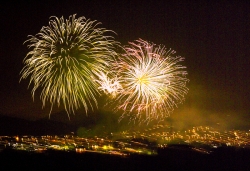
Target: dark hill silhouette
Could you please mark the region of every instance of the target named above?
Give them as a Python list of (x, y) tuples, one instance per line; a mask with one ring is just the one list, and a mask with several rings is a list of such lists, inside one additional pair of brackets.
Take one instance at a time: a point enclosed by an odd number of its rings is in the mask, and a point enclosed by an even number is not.
[(9, 136), (18, 135), (34, 135), (34, 136), (50, 134), (48, 135), (59, 135), (68, 134), (73, 131), (75, 131), (75, 126), (53, 120), (46, 118), (35, 121), (31, 121), (23, 119), (11, 117), (3, 115), (0, 115), (0, 135), (11, 135)]

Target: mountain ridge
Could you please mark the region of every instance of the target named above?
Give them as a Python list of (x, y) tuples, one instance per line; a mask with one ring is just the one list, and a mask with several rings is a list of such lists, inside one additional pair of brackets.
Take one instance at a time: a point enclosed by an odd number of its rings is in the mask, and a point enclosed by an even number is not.
[(26, 119), (12, 117), (0, 114), (0, 135), (4, 136), (5, 135), (13, 136), (14, 135), (45, 135), (47, 134), (52, 135), (69, 134), (70, 132), (74, 132), (76, 128), (74, 127), (76, 126), (72, 125), (58, 121), (45, 118), (40, 119), (35, 121), (26, 120)]

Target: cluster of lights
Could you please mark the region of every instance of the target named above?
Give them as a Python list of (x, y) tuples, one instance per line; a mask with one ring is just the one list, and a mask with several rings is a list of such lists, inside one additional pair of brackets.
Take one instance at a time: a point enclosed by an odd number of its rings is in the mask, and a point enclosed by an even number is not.
[(129, 130), (120, 132), (113, 133), (113, 137), (97, 136), (85, 138), (72, 135), (58, 136), (48, 136), (50, 135), (42, 136), (16, 136), (12, 137), (6, 136), (0, 136), (0, 151), (4, 148), (12, 148), (15, 150), (21, 150), (40, 153), (51, 150), (70, 151), (78, 153), (98, 153), (115, 155), (126, 156), (130, 154), (137, 154), (156, 155), (159, 148), (171, 148), (173, 144), (186, 144), (194, 150), (206, 154), (210, 154), (217, 148), (228, 146), (235, 147), (235, 149), (239, 149), (243, 148), (250, 149), (250, 132), (246, 131), (238, 130), (220, 131), (208, 126), (200, 126), (185, 130), (179, 131), (174, 131), (167, 125), (156, 125), (152, 127), (144, 130), (142, 132)]

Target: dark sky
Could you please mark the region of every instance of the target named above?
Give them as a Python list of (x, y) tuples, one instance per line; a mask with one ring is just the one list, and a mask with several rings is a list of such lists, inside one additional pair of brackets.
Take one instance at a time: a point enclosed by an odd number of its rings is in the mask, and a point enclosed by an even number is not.
[(0, 48), (1, 61), (0, 74), (0, 114), (33, 120), (48, 116), (48, 109), (42, 110), (42, 106), (39, 98), (39, 94), (36, 95), (35, 101), (32, 100), (31, 93), (31, 88), (27, 90), (28, 80), (24, 80), (19, 83), (20, 76), (19, 74), (23, 66), (22, 62), (28, 51), (27, 44), (23, 44), (28, 35), (34, 35), (39, 32), (42, 26), (48, 26), (49, 16), (66, 17), (67, 19), (69, 15), (75, 14), (101, 22), (101, 26), (114, 31), (117, 33), (116, 40), (125, 45), (130, 41), (140, 38), (159, 44), (164, 44), (167, 48), (171, 48), (177, 51), (177, 55), (185, 56), (185, 62), (182, 64), (187, 66), (188, 77), (191, 81), (187, 84), (190, 89), (185, 102), (176, 109), (172, 115), (173, 119), (179, 120), (180, 125), (197, 121), (204, 123), (210, 122), (221, 123), (225, 121), (234, 124), (243, 124), (249, 126), (250, 114), (250, 107), (249, 103), (250, 99), (250, 68), (250, 3), (246, 1), (218, 1), (202, 0), (195, 3), (184, 1), (134, 1), (76, 0), (59, 2), (51, 0), (47, 2), (17, 3), (6, 2), (1, 4), (0, 9), (0, 19), (1, 23), (0, 32)]

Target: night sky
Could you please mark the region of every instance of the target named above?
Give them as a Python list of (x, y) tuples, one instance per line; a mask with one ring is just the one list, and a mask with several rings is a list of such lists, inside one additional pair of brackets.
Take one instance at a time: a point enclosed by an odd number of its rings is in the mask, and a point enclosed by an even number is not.
[[(31, 95), (31, 87), (27, 90), (29, 80), (22, 80), (19, 84), (20, 72), (23, 66), (23, 60), (28, 52), (27, 44), (23, 44), (28, 35), (34, 35), (38, 33), (43, 26), (47, 26), (49, 21), (50, 16), (64, 17), (67, 18), (73, 14), (77, 14), (77, 17), (84, 16), (92, 20), (97, 20), (103, 24), (99, 26), (112, 30), (116, 32), (115, 39), (125, 45), (129, 42), (141, 38), (158, 44), (162, 44), (169, 48), (176, 50), (176, 54), (185, 57), (185, 61), (181, 64), (187, 66), (188, 76), (190, 80), (188, 84), (189, 92), (186, 97), (186, 101), (182, 104), (172, 113), (171, 117), (179, 127), (195, 124), (210, 124), (219, 125), (232, 128), (241, 126), (249, 128), (250, 112), (250, 107), (249, 103), (250, 99), (250, 68), (250, 3), (246, 1), (219, 1), (202, 0), (195, 3), (189, 3), (185, 1), (129, 1), (81, 0), (60, 2), (51, 0), (47, 2), (37, 2), (17, 4), (9, 2), (2, 3), (0, 7), (0, 19), (1, 23), (0, 32), (0, 53), (1, 59), (0, 66), (0, 114), (5, 115), (32, 120), (48, 117), (48, 108), (43, 109), (37, 92), (34, 102)], [(84, 110), (78, 110), (76, 114), (85, 115)], [(59, 112), (61, 109), (55, 109), (53, 113)]]

